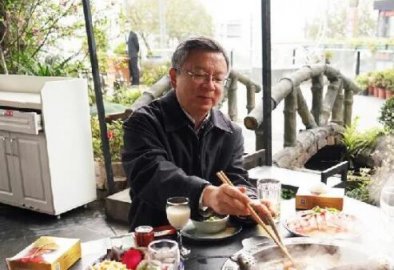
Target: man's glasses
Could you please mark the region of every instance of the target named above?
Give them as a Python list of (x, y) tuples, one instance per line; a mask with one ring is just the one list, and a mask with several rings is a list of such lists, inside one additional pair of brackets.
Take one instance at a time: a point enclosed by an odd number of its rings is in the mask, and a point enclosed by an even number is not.
[(228, 79), (229, 78), (224, 78), (214, 77), (213, 75), (205, 73), (197, 73), (190, 71), (184, 70), (185, 74), (191, 77), (193, 81), (200, 84), (200, 83), (204, 83), (209, 82), (212, 80), (214, 84), (221, 87), (225, 85), (227, 83)]

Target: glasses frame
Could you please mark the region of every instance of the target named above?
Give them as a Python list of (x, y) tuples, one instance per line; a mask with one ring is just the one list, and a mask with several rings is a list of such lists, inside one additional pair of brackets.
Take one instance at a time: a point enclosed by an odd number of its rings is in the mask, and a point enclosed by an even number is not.
[(227, 77), (223, 79), (219, 79), (215, 77), (214, 76), (214, 75), (206, 73), (201, 74), (188, 70), (177, 69), (179, 70), (179, 71), (184, 73), (190, 77), (193, 81), (200, 84), (204, 83), (208, 83), (212, 81), (216, 86), (222, 87), (226, 85), (229, 79), (228, 77)]

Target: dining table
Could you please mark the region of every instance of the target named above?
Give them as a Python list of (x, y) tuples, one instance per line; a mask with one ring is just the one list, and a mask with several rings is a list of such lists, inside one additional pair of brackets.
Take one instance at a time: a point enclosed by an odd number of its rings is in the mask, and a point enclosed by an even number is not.
[[(246, 244), (262, 242), (262, 244), (269, 243), (273, 240), (268, 238), (266, 233), (263, 229), (256, 225), (248, 225), (241, 228), (232, 235), (222, 238), (203, 239), (183, 237), (183, 244), (192, 251), (184, 263), (184, 269), (190, 270), (209, 269), (238, 270), (232, 267), (224, 267), (226, 261), (231, 260), (234, 254), (238, 252), (244, 248)], [(368, 243), (368, 248), (375, 250), (382, 248), (382, 245), (390, 245), (394, 244), (393, 238), (385, 231), (389, 226), (385, 223), (383, 215), (379, 207), (374, 206), (349, 197), (344, 196), (343, 212), (353, 215), (359, 220), (362, 225), (360, 234), (363, 235), (362, 244)], [(106, 254), (108, 247), (114, 244), (118, 239), (128, 239), (125, 241), (132, 241), (132, 234), (95, 240), (82, 243), (82, 258), (70, 269), (75, 270), (84, 270), (89, 269), (89, 266), (99, 258)], [(284, 224), (286, 220), (296, 214), (295, 198), (288, 200), (282, 200), (281, 205), (281, 219), (278, 225), (279, 232), (283, 238), (296, 237), (285, 228)], [(392, 250), (388, 256), (394, 257)], [(390, 252), (385, 249), (384, 252)], [(174, 235), (170, 236), (174, 239)]]

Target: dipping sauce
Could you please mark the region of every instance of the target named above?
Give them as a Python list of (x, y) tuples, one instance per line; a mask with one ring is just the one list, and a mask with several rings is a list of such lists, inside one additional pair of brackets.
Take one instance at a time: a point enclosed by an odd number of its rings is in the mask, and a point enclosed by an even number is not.
[(135, 232), (136, 244), (140, 247), (147, 247), (151, 241), (152, 242), (154, 239), (154, 235), (153, 228), (150, 226), (140, 226), (136, 228), (135, 227)]

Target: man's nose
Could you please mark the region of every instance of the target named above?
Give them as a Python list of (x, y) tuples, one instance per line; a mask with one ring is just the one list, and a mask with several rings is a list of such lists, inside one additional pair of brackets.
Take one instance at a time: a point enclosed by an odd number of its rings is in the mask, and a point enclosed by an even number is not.
[(205, 84), (209, 85), (211, 89), (212, 88), (215, 88), (215, 83), (213, 75), (208, 75), (208, 73), (205, 77)]

